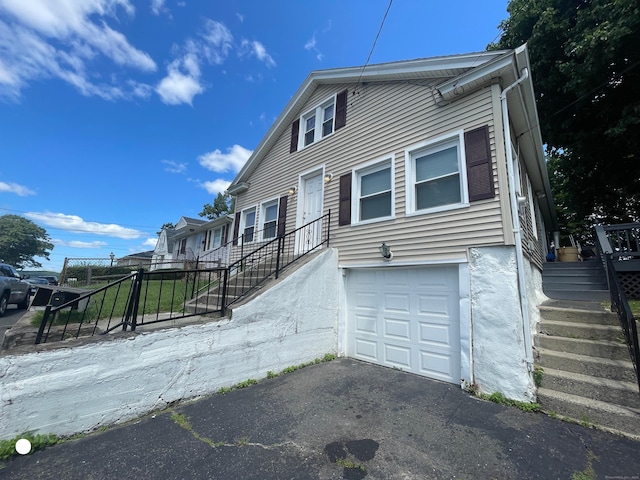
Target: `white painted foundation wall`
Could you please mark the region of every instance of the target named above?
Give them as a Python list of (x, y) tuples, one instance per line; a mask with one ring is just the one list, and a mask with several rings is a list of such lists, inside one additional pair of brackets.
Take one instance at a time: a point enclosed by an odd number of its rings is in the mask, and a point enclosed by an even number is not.
[[(471, 312), (473, 336), (473, 361), (474, 383), (481, 392), (486, 393), (500, 392), (506, 397), (520, 401), (533, 402), (536, 398), (536, 390), (532, 376), (527, 367), (523, 328), (517, 277), (515, 247), (493, 247), (473, 248), (469, 250), (470, 261), (469, 265), (471, 294)], [(528, 289), (527, 296), (530, 304), (531, 324), (526, 327), (533, 330), (538, 317), (537, 308), (541, 294)], [(525, 270), (528, 287), (541, 290), (541, 277), (535, 275), (534, 270), (527, 264)]]
[(249, 378), (260, 379), (269, 371), (279, 372), (288, 366), (300, 364), (337, 351), (338, 283), (337, 251), (328, 249), (269, 289), (269, 293), (233, 310), (232, 319), (136, 334), (132, 336), (70, 348), (63, 348), (20, 355), (0, 357), (0, 439), (8, 439), (27, 431), (65, 435), (88, 431), (100, 426), (123, 422), (164, 407), (171, 402), (210, 394), (225, 386), (231, 386)]

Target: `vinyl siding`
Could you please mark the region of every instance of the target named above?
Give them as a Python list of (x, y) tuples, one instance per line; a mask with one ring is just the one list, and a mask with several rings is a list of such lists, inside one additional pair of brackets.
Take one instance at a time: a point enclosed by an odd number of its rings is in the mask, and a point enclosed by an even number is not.
[[(324, 213), (332, 209), (331, 245), (339, 249), (341, 264), (353, 264), (381, 261), (377, 248), (383, 240), (392, 246), (395, 262), (420, 262), (445, 258), (466, 258), (467, 248), (473, 246), (502, 245), (505, 241), (497, 176), (491, 88), (486, 88), (448, 105), (436, 106), (429, 83), (385, 82), (360, 85), (354, 95), (355, 85), (323, 85), (315, 91), (299, 114), (305, 113), (336, 93), (348, 88), (347, 125), (330, 136), (294, 153), (290, 153), (290, 128), (283, 134), (257, 167), (249, 180), (249, 190), (238, 196), (236, 204), (238, 211), (283, 194), (292, 186), (298, 186), (300, 173), (324, 168), (326, 173), (333, 173), (333, 180), (324, 186)], [(461, 130), (468, 130), (488, 124), (493, 163), (496, 198), (474, 202), (468, 207), (436, 213), (406, 216), (405, 148)], [(394, 219), (369, 224), (338, 226), (339, 177), (360, 165), (393, 155), (395, 196)], [(287, 216), (287, 232), (296, 226), (298, 194), (290, 195)]]

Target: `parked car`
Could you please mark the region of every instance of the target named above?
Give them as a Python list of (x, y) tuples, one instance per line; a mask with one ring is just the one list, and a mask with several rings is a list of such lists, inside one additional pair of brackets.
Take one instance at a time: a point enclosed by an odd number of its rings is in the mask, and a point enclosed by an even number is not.
[(28, 278), (24, 280), (29, 283), (31, 286), (31, 295), (34, 295), (39, 287), (37, 286), (41, 285), (45, 285), (49, 286), (50, 282), (45, 278), (41, 277), (35, 277), (31, 278)]
[(37, 278), (42, 278), (46, 280), (47, 280), (48, 284), (51, 285), (58, 285), (58, 278), (55, 276), (40, 276)]
[(9, 304), (16, 304), (18, 309), (27, 309), (29, 305), (31, 287), (29, 283), (24, 280), (25, 277), (18, 272), (13, 266), (4, 263), (0, 263), (0, 316), (3, 316)]

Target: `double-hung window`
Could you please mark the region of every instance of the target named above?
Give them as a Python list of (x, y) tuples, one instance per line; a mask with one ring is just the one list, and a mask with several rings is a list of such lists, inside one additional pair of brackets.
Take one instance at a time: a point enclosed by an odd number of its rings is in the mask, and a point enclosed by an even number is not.
[(215, 249), (222, 245), (222, 239), (225, 226), (222, 226), (214, 229), (209, 230), (207, 240), (207, 250)]
[(449, 209), (468, 204), (468, 196), (465, 186), (465, 171), (462, 166), (462, 143), (459, 135), (430, 144), (423, 145), (407, 151), (406, 155), (407, 165), (408, 213), (422, 213)]
[(303, 115), (301, 124), (303, 131), (301, 137), (302, 144), (298, 147), (303, 148), (333, 133), (334, 129), (335, 107), (335, 100), (332, 96), (330, 100)]
[(275, 238), (277, 231), (278, 209), (278, 199), (262, 204), (261, 211), (262, 233), (262, 239), (267, 240)]
[(358, 222), (364, 222), (385, 219), (393, 217), (393, 185), (392, 160), (389, 159), (370, 166), (367, 166), (355, 171), (355, 191), (358, 193), (353, 197), (354, 209), (356, 213), (355, 217)]
[(244, 237), (244, 243), (249, 243), (254, 241), (255, 226), (256, 216), (256, 207), (252, 207), (252, 208), (244, 210), (242, 213), (242, 225)]

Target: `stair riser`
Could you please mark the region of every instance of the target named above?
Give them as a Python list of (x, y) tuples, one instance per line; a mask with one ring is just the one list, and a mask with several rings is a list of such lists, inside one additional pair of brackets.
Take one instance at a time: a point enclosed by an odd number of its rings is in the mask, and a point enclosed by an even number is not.
[(550, 352), (540, 353), (536, 363), (544, 368), (549, 368), (591, 376), (632, 383), (636, 382), (636, 377), (630, 362), (628, 366), (622, 366), (598, 363), (596, 358), (591, 361), (583, 361), (576, 359), (557, 356)]
[(549, 298), (561, 300), (595, 301), (603, 302), (606, 301), (610, 301), (610, 294), (608, 290), (575, 291), (573, 290), (555, 290), (543, 286), (543, 291)]
[(554, 412), (561, 416), (567, 416), (580, 421), (586, 420), (590, 423), (594, 423), (601, 426), (614, 429), (631, 435), (640, 436), (640, 421), (633, 422), (627, 417), (616, 415), (612, 415), (611, 412), (602, 411), (594, 407), (588, 407), (548, 396), (540, 392), (538, 394), (538, 401), (546, 412)]
[(554, 336), (542, 335), (536, 335), (535, 342), (536, 346), (551, 350), (595, 357), (607, 358), (617, 360), (629, 360), (628, 347), (624, 344), (595, 344), (572, 339)]
[(584, 323), (589, 324), (596, 324), (616, 326), (619, 324), (617, 317), (615, 314), (585, 311), (578, 311), (565, 309), (561, 310), (553, 309), (546, 309), (541, 306), (540, 311), (543, 320)]
[(615, 326), (606, 326), (602, 328), (595, 328), (599, 326), (580, 324), (560, 325), (542, 321), (540, 325), (540, 330), (546, 332), (552, 336), (594, 340), (617, 341), (621, 339), (623, 335), (622, 330)]
[(589, 291), (598, 290), (607, 290), (607, 284), (600, 282), (583, 282), (565, 281), (567, 282), (559, 281), (544, 281), (544, 288), (551, 290)]
[[(613, 388), (609, 385), (606, 386), (595, 383), (591, 383), (569, 378), (559, 377), (544, 371), (541, 386), (547, 389), (610, 403), (633, 408), (640, 408), (640, 394), (635, 384), (621, 384), (619, 388)], [(596, 383), (598, 379), (593, 379)], [(624, 388), (628, 386), (631, 388)]]

